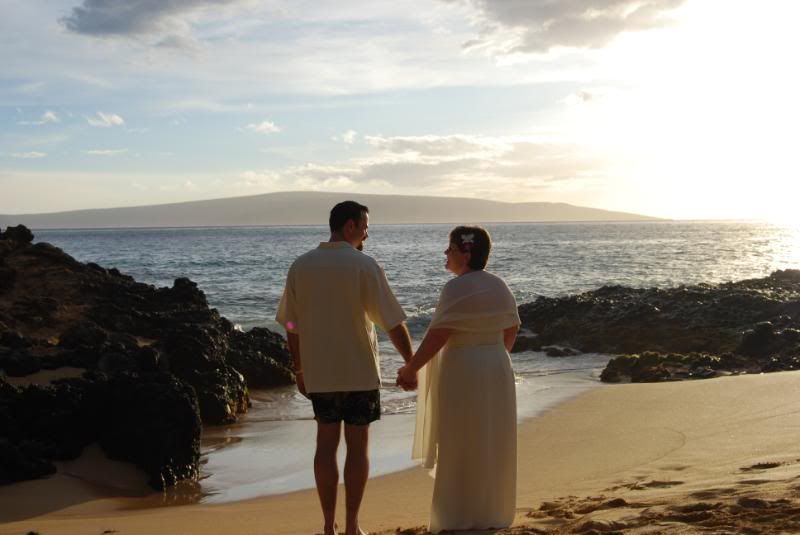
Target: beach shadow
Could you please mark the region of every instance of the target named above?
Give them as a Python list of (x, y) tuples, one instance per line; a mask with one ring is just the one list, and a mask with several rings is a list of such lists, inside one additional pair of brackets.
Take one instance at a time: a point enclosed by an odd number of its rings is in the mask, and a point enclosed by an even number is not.
[(191, 481), (184, 481), (164, 492), (156, 492), (147, 485), (147, 475), (131, 464), (108, 459), (95, 443), (86, 448), (80, 457), (74, 460), (57, 463), (58, 472), (50, 477), (0, 486), (0, 523), (21, 521), (89, 503), (97, 504), (111, 511), (117, 510), (147, 508), (195, 503), (203, 497), (199, 483)]
[(100, 506), (109, 512), (136, 509), (147, 509), (175, 505), (186, 505), (200, 500), (199, 485), (194, 482), (183, 482), (171, 488), (169, 493), (156, 492), (150, 489), (139, 492), (110, 487), (81, 480), (63, 473), (58, 473), (48, 478), (17, 483), (0, 487), (0, 524), (22, 521), (39, 517), (43, 515), (91, 503), (94, 512), (98, 511), (95, 505), (103, 502)]

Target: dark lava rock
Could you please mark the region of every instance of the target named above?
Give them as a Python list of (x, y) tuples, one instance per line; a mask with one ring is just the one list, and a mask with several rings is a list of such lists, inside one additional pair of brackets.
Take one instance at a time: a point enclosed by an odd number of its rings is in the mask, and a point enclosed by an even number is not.
[(27, 351), (21, 350), (17, 350), (4, 353), (0, 353), (0, 370), (3, 370), (9, 376), (16, 377), (20, 377), (36, 373), (42, 369), (42, 363), (41, 359), (31, 356)]
[(249, 388), (268, 388), (281, 385), (291, 384), (294, 380), (292, 358), (285, 339), (281, 336), (265, 328), (256, 327), (245, 333), (234, 331), (231, 335), (226, 360), (235, 368), (245, 376)]
[(16, 331), (10, 331), (0, 332), (0, 346), (4, 346), (13, 349), (28, 348), (33, 345), (31, 341)]
[(209, 371), (220, 367), (225, 364), (225, 354), (227, 350), (227, 340), (219, 336), (214, 332), (197, 325), (186, 325), (179, 329), (169, 333), (164, 343), (164, 347), (169, 357), (170, 369), (181, 376), (196, 370), (201, 371)]
[[(772, 322), (766, 321), (757, 324), (751, 329), (746, 330), (743, 334), (737, 352), (744, 355), (761, 357), (773, 354), (785, 354), (789, 353), (800, 354), (800, 330), (793, 328), (786, 328), (782, 330), (777, 330)], [(785, 324), (787, 319), (781, 318)]]
[(227, 424), (235, 422), (238, 414), (246, 411), (250, 404), (247, 386), (243, 376), (231, 366), (226, 366), (202, 372), (194, 372), (186, 379), (190, 384), (195, 385), (203, 421), (212, 424)]
[[(283, 338), (263, 328), (245, 334), (235, 331), (231, 322), (209, 307), (204, 293), (190, 279), (178, 278), (170, 289), (140, 283), (116, 269), (80, 263), (56, 247), (45, 243), (31, 244), (32, 234), (21, 226), (0, 233), (0, 367), (9, 375), (27, 375), (38, 370), (72, 366), (90, 370), (81, 380), (60, 381), (49, 387), (27, 387), (8, 397), (15, 410), (6, 410), (0, 398), (0, 439), (8, 440), (8, 452), (16, 451), (25, 440), (35, 445), (43, 462), (76, 456), (89, 441), (98, 440), (109, 455), (137, 464), (152, 476), (152, 484), (159, 488), (179, 480), (196, 477), (200, 416), (209, 424), (230, 423), (249, 408), (248, 382), (253, 388), (292, 384), (291, 361)], [(28, 458), (9, 453), (22, 466)], [(7, 473), (44, 473), (33, 469)], [(72, 436), (66, 430), (78, 429)]]
[(541, 348), (547, 356), (552, 357), (566, 357), (580, 355), (581, 352), (568, 347), (546, 346)]
[(700, 353), (678, 354), (674, 353), (666, 354), (654, 352), (646, 352), (639, 355), (621, 355), (610, 360), (601, 374), (601, 381), (613, 383), (622, 381), (641, 382), (654, 382), (712, 378), (725, 374), (760, 373), (800, 369), (800, 356), (791, 356), (756, 358), (729, 353), (718, 356)]
[(6, 484), (44, 477), (56, 473), (56, 467), (48, 458), (37, 443), (23, 442), (16, 444), (5, 438), (0, 438), (0, 484)]
[(45, 476), (55, 471), (51, 461), (77, 458), (89, 443), (98, 442), (110, 458), (134, 463), (150, 475), (150, 485), (159, 490), (180, 480), (197, 478), (201, 425), (196, 397), (192, 388), (169, 374), (158, 373), (137, 375), (120, 374), (113, 376), (94, 374), (77, 379), (64, 379), (47, 386), (14, 387), (0, 379), (0, 484)]
[(61, 335), (59, 343), (62, 347), (70, 349), (81, 348), (93, 350), (97, 350), (105, 344), (109, 337), (108, 333), (93, 322), (88, 320), (76, 323), (71, 326)]
[(193, 388), (169, 374), (152, 374), (132, 375), (122, 374), (111, 377), (108, 381), (107, 420), (100, 433), (99, 440), (101, 446), (110, 458), (134, 463), (150, 475), (149, 484), (156, 489), (162, 489), (182, 480), (196, 480), (198, 475), (201, 425), (196, 394)]
[(537, 333), (537, 339), (543, 346), (562, 345), (574, 347), (583, 352), (623, 354), (609, 362), (601, 377), (606, 382), (632, 381), (636, 382), (711, 378), (723, 373), (753, 373), (800, 369), (800, 270), (775, 271), (767, 277), (713, 285), (703, 284), (666, 289), (637, 289), (618, 286), (606, 286), (594, 291), (558, 298), (542, 298), (519, 307), (523, 328)]
[(513, 353), (528, 351), (539, 351), (542, 349), (542, 345), (541, 341), (537, 335), (518, 334), (511, 351)]
[[(754, 328), (758, 323), (780, 318), (782, 328), (800, 328), (800, 270), (775, 271), (768, 277), (714, 285), (705, 284), (665, 289), (637, 289), (618, 286), (606, 286), (594, 291), (558, 298), (543, 297), (519, 307), (523, 327), (537, 333), (543, 345), (568, 345), (584, 352), (617, 353), (637, 353), (648, 351), (684, 353), (699, 352), (718, 354), (738, 350), (743, 332)], [(760, 330), (751, 347), (761, 347), (769, 333)]]
[(6, 240), (17, 243), (22, 245), (31, 243), (34, 238), (33, 234), (28, 228), (23, 225), (19, 225), (15, 227), (8, 226), (5, 232), (0, 232), (0, 240)]
[(16, 281), (16, 271), (6, 266), (0, 260), (0, 294), (8, 291), (12, 289)]

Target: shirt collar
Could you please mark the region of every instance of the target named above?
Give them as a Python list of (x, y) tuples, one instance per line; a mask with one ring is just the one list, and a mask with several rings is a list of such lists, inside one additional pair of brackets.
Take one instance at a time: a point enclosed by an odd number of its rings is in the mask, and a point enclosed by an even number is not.
[(321, 249), (331, 249), (352, 248), (351, 244), (345, 241), (338, 241), (334, 242), (320, 242), (319, 247)]

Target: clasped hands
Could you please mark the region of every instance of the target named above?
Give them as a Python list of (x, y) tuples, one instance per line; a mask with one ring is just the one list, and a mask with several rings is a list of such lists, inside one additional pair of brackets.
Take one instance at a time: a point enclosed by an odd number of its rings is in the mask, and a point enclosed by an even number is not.
[(415, 390), (417, 387), (417, 373), (407, 364), (398, 370), (398, 373), (396, 381), (396, 385), (406, 391)]

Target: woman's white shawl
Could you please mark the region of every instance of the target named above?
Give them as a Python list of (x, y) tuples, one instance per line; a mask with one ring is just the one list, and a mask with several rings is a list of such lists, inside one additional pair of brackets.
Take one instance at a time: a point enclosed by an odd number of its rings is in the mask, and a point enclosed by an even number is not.
[[(507, 328), (520, 324), (516, 302), (510, 290), (503, 280), (492, 274), (481, 270), (468, 273), (450, 280), (444, 287), (428, 329), (441, 328), (456, 330), (451, 336), (456, 335), (460, 332), (479, 333), (500, 332)], [(412, 455), (412, 459), (422, 459), (424, 468), (434, 468), (436, 461), (438, 440), (437, 435), (437, 413), (439, 371), (441, 350), (418, 373), (418, 386), (416, 424)]]

